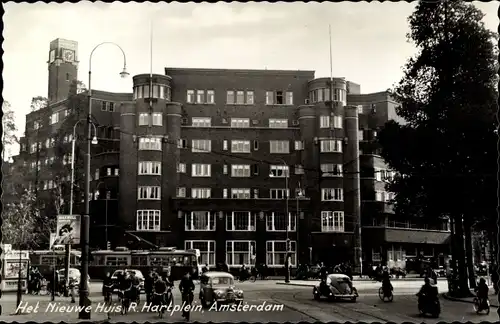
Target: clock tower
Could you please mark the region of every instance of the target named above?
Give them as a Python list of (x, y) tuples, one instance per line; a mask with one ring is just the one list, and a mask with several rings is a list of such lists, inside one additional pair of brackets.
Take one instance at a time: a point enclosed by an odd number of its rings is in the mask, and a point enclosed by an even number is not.
[(49, 73), (48, 84), (48, 98), (50, 103), (52, 103), (66, 99), (68, 96), (73, 80), (77, 80), (78, 64), (78, 42), (59, 38), (50, 43), (48, 66)]

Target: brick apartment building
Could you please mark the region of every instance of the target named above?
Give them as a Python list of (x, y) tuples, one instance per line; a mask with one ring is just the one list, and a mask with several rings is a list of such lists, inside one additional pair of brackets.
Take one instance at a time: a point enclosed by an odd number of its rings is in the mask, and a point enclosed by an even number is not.
[[(98, 144), (92, 147), (91, 246), (105, 248), (107, 240), (112, 246), (149, 247), (146, 241), (156, 245), (201, 249), (203, 262), (211, 264), (226, 262), (231, 266), (252, 263), (266, 263), (271, 267), (283, 267), (286, 247), (286, 230), (288, 226), (293, 265), (321, 261), (334, 263), (359, 260), (359, 232), (362, 237), (362, 257), (365, 264), (376, 262), (400, 264), (412, 256), (447, 254), (448, 223), (423, 224), (396, 216), (388, 203), (393, 195), (385, 191), (385, 182), (394, 175), (381, 160), (376, 142), (376, 132), (388, 119), (396, 119), (396, 105), (387, 92), (361, 94), (359, 85), (340, 78), (315, 78), (313, 71), (237, 70), (178, 68), (165, 68), (165, 74), (141, 74), (133, 77), (132, 93), (112, 93), (93, 90), (93, 120), (97, 127)], [(80, 97), (80, 105), (85, 105), (86, 92), (70, 94), (72, 81), (77, 79), (78, 47), (76, 42), (58, 39), (51, 42), (49, 58), (49, 106), (26, 115), (26, 131), (21, 143), (21, 154), (16, 160), (27, 167), (27, 178), (43, 198), (55, 186), (51, 165), (55, 159), (55, 146), (70, 148), (76, 110), (70, 107)], [(69, 159), (64, 153), (61, 178), (68, 189)], [(76, 187), (74, 213), (82, 212), (82, 195)], [(59, 145), (51, 139), (71, 117), (71, 124), (66, 133), (58, 135)], [(74, 174), (83, 174), (83, 169), (77, 167)]]

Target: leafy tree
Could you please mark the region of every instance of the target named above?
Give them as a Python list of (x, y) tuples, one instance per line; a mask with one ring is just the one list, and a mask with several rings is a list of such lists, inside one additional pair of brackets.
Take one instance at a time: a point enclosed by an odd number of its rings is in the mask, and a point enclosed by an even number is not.
[(15, 115), (9, 102), (3, 100), (2, 107), (3, 114), (2, 119), (2, 124), (3, 128), (2, 141), (4, 148), (2, 152), (2, 161), (8, 159), (10, 152), (10, 147), (19, 143), (16, 133), (18, 129), (15, 123)]
[[(407, 37), (418, 47), (419, 53), (406, 64), (403, 77), (392, 93), (401, 104), (396, 113), (407, 122), (403, 125), (393, 121), (388, 122), (378, 136), (382, 149), (382, 155), (389, 165), (401, 174), (390, 184), (388, 189), (398, 193), (395, 200), (396, 213), (433, 218), (450, 215), (456, 226), (456, 238), (461, 247), (453, 249), (453, 258), (459, 262), (460, 291), (464, 294), (469, 294), (463, 250), (463, 233), (470, 235), (470, 227), (478, 221), (493, 223), (496, 216), (496, 147), (497, 137), (495, 131), (498, 126), (495, 118), (496, 110), (496, 67), (495, 48), (493, 44), (494, 34), (486, 29), (481, 21), (484, 15), (471, 4), (463, 1), (426, 2), (420, 1), (409, 19), (410, 32)], [(468, 251), (468, 260), (472, 261), (472, 252)], [(498, 228), (492, 225), (489, 230)]]

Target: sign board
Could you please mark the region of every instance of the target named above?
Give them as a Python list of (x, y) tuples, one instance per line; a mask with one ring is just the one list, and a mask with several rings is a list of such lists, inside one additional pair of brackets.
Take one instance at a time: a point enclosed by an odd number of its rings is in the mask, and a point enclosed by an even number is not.
[(56, 237), (52, 245), (71, 244), (80, 244), (80, 238), (81, 216), (79, 215), (57, 215), (57, 226)]

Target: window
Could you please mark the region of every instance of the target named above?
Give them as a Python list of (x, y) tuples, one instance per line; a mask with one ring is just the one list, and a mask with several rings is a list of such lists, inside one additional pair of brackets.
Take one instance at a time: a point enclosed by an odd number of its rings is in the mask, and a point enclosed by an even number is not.
[(342, 152), (342, 141), (340, 140), (321, 140), (321, 146), (320, 148), (321, 152), (325, 153), (332, 152)]
[[(287, 254), (287, 241), (266, 241), (266, 263), (268, 267), (282, 267), (285, 265), (285, 261)], [(296, 266), (296, 241), (290, 241), (290, 250), (288, 251), (289, 261), (290, 266)]]
[(289, 167), (284, 165), (271, 165), (270, 168), (270, 175), (272, 175), (272, 177), (281, 177), (281, 178), (285, 177), (289, 177)]
[(95, 176), (94, 180), (98, 180), (99, 178), (99, 172), (100, 174), (99, 169), (98, 167), (95, 172)]
[(216, 241), (211, 241), (194, 240), (190, 241), (185, 241), (185, 250), (192, 249), (198, 249), (200, 252), (200, 257), (199, 264), (204, 265), (208, 264), (210, 266), (216, 266), (215, 259), (215, 247)]
[(159, 186), (139, 186), (138, 191), (138, 199), (143, 200), (159, 200), (161, 197), (161, 187)]
[(382, 181), (382, 174), (383, 170), (379, 168), (374, 168), (374, 177), (376, 180), (377, 181)]
[(277, 141), (270, 141), (270, 153), (274, 153), (287, 154), (289, 153), (289, 141), (279, 141), (275, 140)]
[(305, 149), (304, 148), (304, 143), (301, 141), (295, 141), (295, 149), (296, 151), (301, 150)]
[(293, 105), (293, 92), (286, 92), (286, 105)]
[(395, 194), (391, 192), (381, 191), (376, 191), (375, 194), (375, 199), (376, 201), (385, 202), (390, 202), (390, 201), (395, 199)]
[(357, 110), (358, 110), (358, 114), (363, 114), (363, 106), (362, 105), (358, 105)]
[(273, 105), (274, 103), (274, 92), (270, 91), (266, 91), (266, 105)]
[(115, 168), (114, 170), (114, 174), (115, 176), (119, 176), (119, 168)]
[(140, 113), (139, 116), (139, 126), (149, 125), (149, 114), (147, 113)]
[(207, 199), (211, 198), (211, 189), (209, 188), (192, 188), (191, 191), (191, 198), (200, 199)]
[(364, 139), (364, 131), (362, 130), (358, 130), (358, 141), (363, 141)]
[(254, 151), (257, 151), (259, 148), (259, 142), (256, 140), (255, 139), (253, 143), (254, 145), (253, 144)]
[(254, 199), (258, 199), (259, 197), (259, 191), (258, 189), (254, 189), (253, 192), (253, 197)]
[(275, 98), (276, 99), (275, 102), (276, 104), (280, 105), (284, 103), (283, 96), (283, 92), (281, 91), (276, 91)]
[(256, 227), (256, 219), (255, 215), (248, 211), (237, 211), (226, 214), (226, 231), (255, 231)]
[(231, 152), (234, 153), (250, 153), (250, 141), (242, 140), (232, 140), (231, 143)]
[(234, 104), (235, 100), (235, 98), (234, 91), (229, 90), (228, 92), (227, 90), (227, 94), (226, 103), (229, 104)]
[(197, 103), (201, 104), (204, 103), (205, 103), (205, 91), (203, 90), (197, 90)]
[(250, 177), (250, 165), (232, 165), (231, 168), (231, 177)]
[(269, 128), (288, 128), (288, 120), (286, 119), (269, 119)]
[(321, 164), (322, 177), (336, 177), (334, 176), (341, 177), (342, 175), (343, 165), (341, 164)]
[(323, 100), (324, 89), (317, 89), (317, 100), (318, 102), (322, 102)]
[(246, 104), (254, 104), (254, 92), (252, 91), (247, 91), (246, 94)]
[(215, 231), (215, 215), (207, 211), (193, 211), (186, 214), (185, 221), (185, 231)]
[(342, 116), (334, 116), (333, 119), (334, 128), (342, 129)]
[(108, 111), (110, 112), (114, 112), (114, 102), (108, 102)]
[(297, 175), (304, 174), (304, 169), (302, 165), (295, 165), (294, 170), (295, 168), (295, 174)]
[(192, 140), (192, 146), (191, 144), (192, 152), (203, 153), (211, 152), (211, 140), (204, 140), (198, 139), (200, 140)]
[[(283, 199), (287, 196), (289, 196), (289, 189), (270, 189), (270, 198), (273, 199)], [(286, 196), (284, 195), (286, 194)]]
[(195, 127), (211, 127), (211, 118), (209, 117), (193, 117), (192, 120), (192, 126)]
[(114, 104), (113, 102), (101, 101), (101, 111), (105, 111), (114, 112)]
[(288, 231), (296, 231), (296, 216), (289, 213), (288, 215), (288, 219), (286, 218), (285, 213), (272, 212), (272, 213), (266, 215), (266, 231), (286, 231), (288, 226)]
[(231, 199), (250, 199), (250, 189), (240, 188), (233, 188), (235, 189), (231, 189)]
[(107, 171), (106, 175), (109, 176), (113, 175), (112, 174), (112, 168), (107, 168), (106, 171)]
[(320, 128), (330, 128), (330, 116), (320, 116)]
[(139, 150), (156, 150), (160, 151), (162, 150), (161, 143), (161, 138), (157, 137), (144, 137), (139, 139)]
[(178, 142), (177, 147), (180, 148), (187, 148), (187, 140), (183, 139), (179, 139)]
[(229, 266), (233, 266), (238, 267), (244, 265), (254, 264), (256, 249), (256, 241), (226, 241), (226, 264)]
[(138, 174), (141, 175), (161, 175), (161, 162), (157, 161), (143, 161), (139, 162), (139, 167)]
[(236, 128), (246, 128), (250, 127), (250, 122), (249, 118), (231, 118), (231, 127)]
[(136, 230), (139, 231), (160, 231), (160, 210), (137, 210), (137, 218), (136, 216), (137, 221)]
[(237, 91), (236, 94), (236, 104), (244, 104), (244, 91)]
[(228, 166), (227, 165), (223, 165), (223, 174), (227, 174), (228, 172)]
[(322, 211), (321, 214), (321, 231), (324, 232), (344, 232), (344, 212), (340, 211)]
[(214, 90), (207, 90), (207, 94), (206, 103), (210, 104), (214, 104), (215, 102), (215, 95)]
[(55, 124), (59, 122), (59, 112), (54, 112), (56, 113), (52, 113), (50, 120), (50, 125)]
[(184, 187), (177, 187), (176, 190), (176, 197), (181, 198), (185, 198), (186, 196), (186, 188)]
[(162, 126), (163, 122), (162, 113), (153, 113), (152, 116), (152, 122), (153, 126)]
[(194, 90), (187, 90), (187, 95), (186, 102), (189, 103), (194, 103), (195, 99), (195, 94)]
[(192, 164), (192, 176), (195, 177), (210, 177), (211, 175), (211, 165), (209, 164)]
[(186, 173), (186, 164), (184, 163), (178, 163), (177, 166), (177, 173)]
[(343, 201), (343, 189), (339, 188), (323, 188), (322, 191), (322, 201)]
[(227, 140), (223, 140), (223, 150), (227, 150), (228, 148), (228, 141)]

